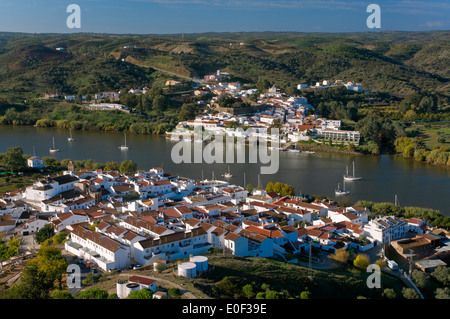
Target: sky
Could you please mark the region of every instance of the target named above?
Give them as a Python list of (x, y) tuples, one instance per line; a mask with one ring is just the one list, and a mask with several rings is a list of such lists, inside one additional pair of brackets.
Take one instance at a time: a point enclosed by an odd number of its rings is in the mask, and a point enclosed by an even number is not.
[[(67, 33), (80, 32), (134, 34), (161, 34), (184, 33), (276, 31), (321, 32), (408, 31), (441, 30), (450, 30), (450, 0), (440, 0), (433, 1), (425, 0), (372, 0), (366, 1), (352, 0), (181, 0), (10, 0), (0, 0), (0, 31), (7, 32), (48, 33)], [(373, 3), (380, 6), (381, 28), (368, 28), (366, 21), (372, 12), (367, 12), (367, 6)], [(81, 28), (68, 28), (66, 21), (73, 11), (67, 13), (67, 8), (71, 3), (80, 6)]]

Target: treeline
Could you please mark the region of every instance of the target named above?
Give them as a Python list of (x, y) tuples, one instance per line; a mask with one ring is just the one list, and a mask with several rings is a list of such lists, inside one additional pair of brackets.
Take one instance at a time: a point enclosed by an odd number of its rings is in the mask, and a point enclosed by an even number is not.
[(450, 153), (448, 147), (442, 147), (435, 145), (432, 150), (427, 150), (423, 144), (419, 141), (413, 138), (407, 137), (400, 137), (395, 140), (395, 149), (397, 153), (406, 158), (411, 158), (417, 161), (421, 162), (425, 162), (431, 164), (450, 166)]
[(376, 202), (361, 200), (357, 202), (356, 201), (355, 206), (361, 206), (367, 208), (371, 212), (369, 216), (370, 218), (374, 218), (380, 215), (392, 215), (397, 217), (410, 218), (418, 218), (422, 219), (427, 222), (432, 226), (445, 229), (450, 230), (450, 217), (444, 217), (440, 211), (428, 208), (416, 207), (401, 207), (397, 206), (393, 203), (385, 202), (376, 203)]
[(362, 142), (366, 144), (366, 146), (362, 148), (363, 152), (370, 153), (376, 155), (380, 154), (383, 149), (390, 153), (393, 153), (395, 149), (395, 142), (397, 138), (407, 136), (403, 126), (375, 112), (373, 112), (357, 122), (354, 129), (359, 130)]

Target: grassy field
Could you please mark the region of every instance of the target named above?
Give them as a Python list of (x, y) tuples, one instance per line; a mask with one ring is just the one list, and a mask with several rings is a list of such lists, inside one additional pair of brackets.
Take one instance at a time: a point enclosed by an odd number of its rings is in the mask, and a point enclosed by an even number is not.
[[(450, 123), (436, 124), (426, 127), (425, 124), (416, 123), (414, 124), (406, 130), (409, 136), (418, 138), (424, 143), (426, 148), (431, 149), (436, 146), (450, 148)], [(445, 139), (445, 142), (438, 141), (439, 137)]]
[[(163, 284), (166, 288), (170, 288), (166, 281), (179, 286), (190, 292), (197, 298), (210, 298), (239, 299), (246, 298), (242, 292), (242, 287), (247, 284), (251, 284), (254, 288), (255, 293), (260, 292), (268, 288), (281, 294), (286, 298), (297, 298), (302, 291), (310, 290), (312, 299), (356, 299), (359, 295), (373, 299), (382, 298), (382, 291), (386, 288), (393, 288), (399, 296), (404, 284), (396, 278), (383, 274), (381, 279), (382, 289), (369, 289), (366, 284), (369, 273), (358, 271), (353, 268), (345, 269), (340, 268), (332, 270), (323, 271), (313, 270), (310, 278), (308, 274), (308, 269), (298, 265), (265, 258), (246, 258), (229, 255), (214, 254), (208, 256), (209, 269), (195, 278), (184, 278), (176, 275), (177, 263), (173, 262), (168, 263), (168, 268), (161, 273), (157, 273), (152, 270), (145, 270), (133, 271), (133, 274), (160, 278), (156, 285)], [(105, 278), (90, 287), (104, 289), (112, 293), (114, 292), (117, 275), (108, 274)], [(265, 287), (261, 288), (264, 283)]]

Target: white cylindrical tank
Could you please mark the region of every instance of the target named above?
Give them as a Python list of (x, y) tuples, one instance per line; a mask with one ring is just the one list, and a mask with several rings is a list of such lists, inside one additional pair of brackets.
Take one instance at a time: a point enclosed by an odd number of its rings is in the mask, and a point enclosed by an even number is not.
[(190, 262), (196, 264), (196, 268), (198, 272), (204, 271), (208, 269), (208, 258), (204, 256), (194, 256), (190, 258)]
[(117, 296), (121, 299), (125, 298), (127, 297), (126, 290), (126, 284), (129, 282), (126, 280), (121, 280), (116, 283), (116, 288)]
[(178, 266), (178, 275), (181, 276), (188, 278), (196, 277), (196, 265), (195, 263), (187, 262), (185, 263), (183, 263)]
[(128, 283), (127, 285), (126, 283), (125, 293), (126, 291), (126, 293), (127, 298), (129, 294), (133, 291), (140, 290), (140, 285), (137, 283)]

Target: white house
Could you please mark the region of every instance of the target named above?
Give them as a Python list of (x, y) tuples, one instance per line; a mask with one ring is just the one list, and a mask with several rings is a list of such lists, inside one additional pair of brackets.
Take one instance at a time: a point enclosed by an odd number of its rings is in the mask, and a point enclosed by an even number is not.
[(158, 237), (158, 239), (152, 238), (140, 241), (134, 244), (135, 254), (135, 261), (143, 265), (151, 263), (156, 259), (173, 260), (189, 257), (189, 255), (197, 255), (207, 253), (212, 246), (207, 240), (207, 234), (203, 228), (197, 228), (187, 232), (182, 231)]
[(393, 216), (387, 216), (377, 219), (371, 220), (365, 225), (363, 229), (369, 236), (378, 241), (382, 243), (388, 243), (394, 240), (400, 239), (405, 237), (406, 231), (405, 222), (397, 219)]
[(71, 225), (70, 240), (65, 243), (65, 249), (70, 253), (87, 260), (94, 262), (97, 266), (105, 271), (122, 268), (126, 266), (130, 263), (130, 247), (97, 232), (85, 228), (78, 225)]
[(38, 157), (36, 156), (34, 156), (27, 159), (27, 166), (33, 168), (41, 168), (45, 167), (45, 163)]

